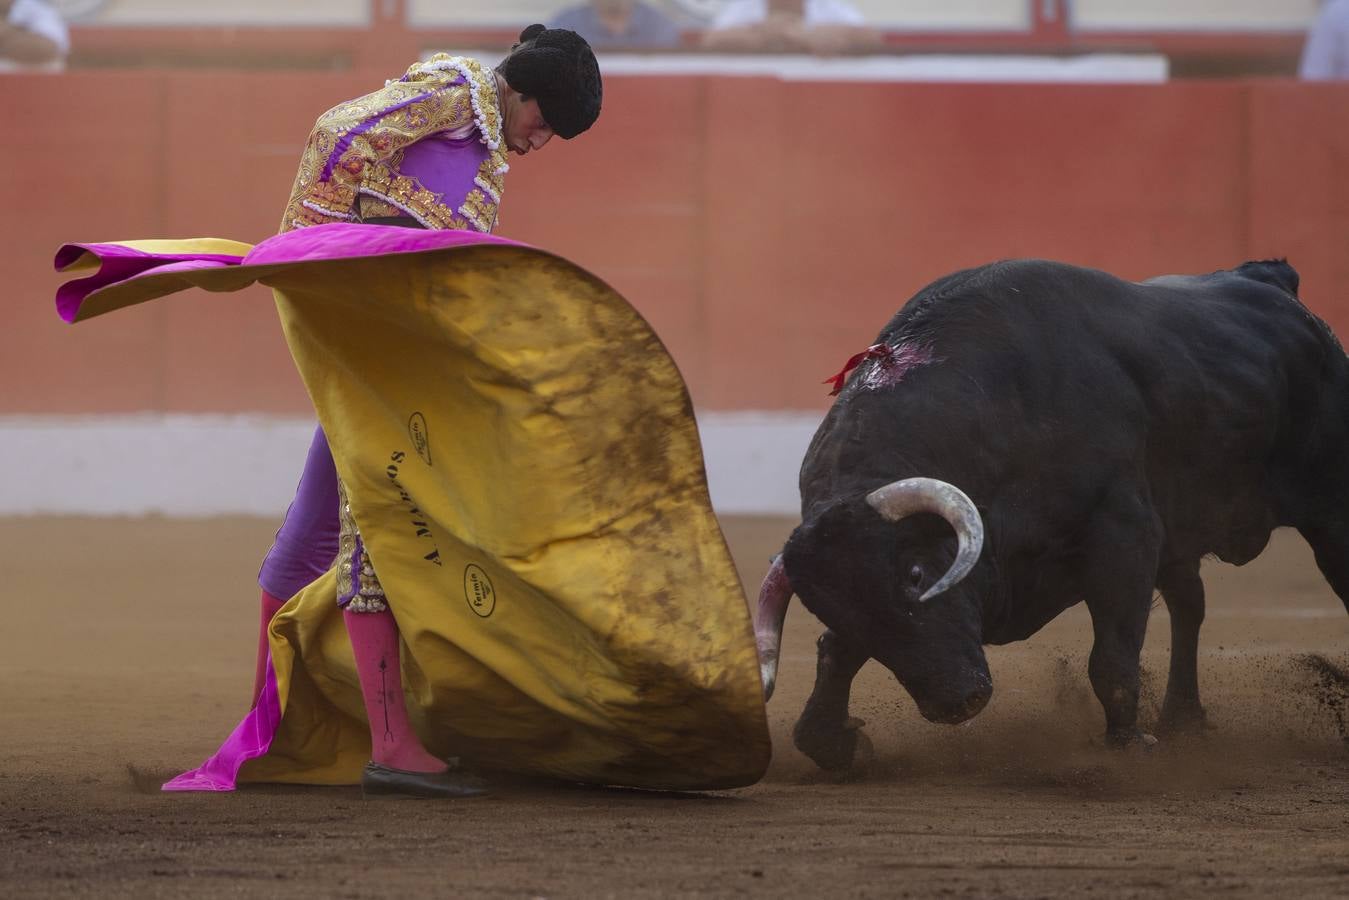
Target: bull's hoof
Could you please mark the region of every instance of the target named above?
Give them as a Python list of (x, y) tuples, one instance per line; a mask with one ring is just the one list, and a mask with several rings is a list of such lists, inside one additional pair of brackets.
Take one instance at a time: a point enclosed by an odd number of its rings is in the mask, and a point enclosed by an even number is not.
[(1197, 704), (1173, 705), (1163, 704), (1163, 708), (1157, 723), (1157, 732), (1167, 736), (1196, 736), (1212, 728), (1207, 721), (1203, 707)]
[(869, 766), (875, 759), (874, 745), (868, 735), (864, 731), (858, 730), (854, 732), (857, 736), (857, 742), (852, 765), (853, 770), (861, 769)]
[(1106, 737), (1106, 743), (1111, 749), (1138, 752), (1150, 752), (1158, 746), (1158, 739), (1152, 735), (1144, 733), (1137, 729), (1116, 731), (1108, 731)]
[(804, 720), (797, 722), (793, 735), (795, 747), (822, 769), (835, 772), (849, 770), (869, 763), (874, 757), (874, 749), (868, 736), (861, 730), (862, 720), (850, 718), (842, 729), (836, 728), (826, 729), (813, 726)]

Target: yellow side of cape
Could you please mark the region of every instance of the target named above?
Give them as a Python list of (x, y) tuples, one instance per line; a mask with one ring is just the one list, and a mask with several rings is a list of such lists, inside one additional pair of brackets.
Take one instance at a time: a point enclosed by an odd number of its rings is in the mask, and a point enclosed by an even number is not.
[[(643, 319), (611, 288), (565, 260), (522, 246), (482, 245), (415, 253), (253, 266), (253, 275), (273, 287), (287, 340), (316, 408), (367, 546), (403, 635), (405, 685), (416, 726), (431, 750), (484, 766), (586, 782), (666, 789), (707, 789), (752, 784), (766, 769), (770, 747), (749, 610), (707, 494), (700, 444), (686, 389), (672, 360)], [(291, 599), (272, 625), (272, 652), (282, 698), (283, 722), (268, 754), (244, 766), (242, 781), (354, 783), (369, 753), (369, 735), (331, 571)], [(246, 266), (145, 277), (92, 295), (85, 316), (150, 298), (188, 285), (231, 291), (246, 284)]]

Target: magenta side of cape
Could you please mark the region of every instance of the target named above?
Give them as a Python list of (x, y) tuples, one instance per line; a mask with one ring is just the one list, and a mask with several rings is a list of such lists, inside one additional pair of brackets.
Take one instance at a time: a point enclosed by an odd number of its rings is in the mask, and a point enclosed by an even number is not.
[(422, 252), (483, 244), (527, 246), (507, 239), (466, 231), (435, 231), (397, 227), (342, 223), (333, 223), (284, 233), (261, 242), (244, 257), (220, 254), (155, 254), (116, 244), (100, 243), (75, 243), (63, 245), (55, 255), (54, 266), (59, 271), (72, 264), (87, 252), (100, 261), (99, 269), (91, 275), (59, 285), (56, 295), (57, 312), (65, 322), (74, 322), (85, 299), (99, 290), (146, 276), (229, 266), (241, 267), (375, 257), (393, 254)]
[(97, 290), (146, 274), (240, 264), (242, 258), (237, 256), (208, 254), (183, 255), (171, 254), (151, 254), (115, 244), (66, 244), (59, 249), (54, 262), (58, 271), (73, 263), (85, 252), (94, 255), (102, 264), (92, 276), (73, 280), (61, 285), (57, 290), (56, 303), (58, 313), (65, 322), (74, 322), (84, 299)]
[(256, 707), (249, 712), (215, 753), (197, 768), (180, 774), (163, 785), (161, 790), (170, 792), (191, 791), (234, 791), (237, 785), (237, 776), (244, 763), (261, 756), (267, 752), (280, 724), (281, 710), (277, 678), (269, 655), (267, 662), (267, 677)]
[[(259, 243), (244, 257), (214, 254), (154, 254), (115, 244), (68, 244), (61, 247), (54, 260), (59, 271), (89, 252), (101, 262), (95, 274), (60, 285), (56, 299), (58, 312), (66, 322), (75, 322), (82, 302), (96, 291), (146, 276), (228, 266), (242, 267), (364, 258), (432, 251), (484, 244), (528, 246), (509, 240), (469, 231), (435, 231), (372, 225), (334, 223), (283, 233)], [(266, 682), (257, 706), (246, 715), (217, 751), (199, 767), (179, 775), (163, 785), (163, 791), (231, 791), (236, 788), (239, 770), (247, 761), (266, 755), (279, 727), (282, 710), (276, 674), (269, 657)]]
[(330, 223), (279, 234), (256, 245), (243, 261), (244, 265), (254, 265), (376, 257), (386, 255), (430, 251), (483, 244), (527, 246), (511, 240), (471, 231), (436, 230), (344, 223)]

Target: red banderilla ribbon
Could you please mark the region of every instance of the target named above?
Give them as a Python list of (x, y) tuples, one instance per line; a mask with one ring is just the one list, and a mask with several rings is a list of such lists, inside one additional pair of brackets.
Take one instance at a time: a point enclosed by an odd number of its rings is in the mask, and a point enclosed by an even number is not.
[(867, 359), (889, 358), (894, 355), (895, 349), (884, 343), (870, 346), (864, 351), (853, 355), (846, 363), (841, 371), (832, 377), (826, 379), (821, 383), (834, 385), (829, 396), (835, 396), (841, 391), (847, 379), (848, 374), (862, 362)]

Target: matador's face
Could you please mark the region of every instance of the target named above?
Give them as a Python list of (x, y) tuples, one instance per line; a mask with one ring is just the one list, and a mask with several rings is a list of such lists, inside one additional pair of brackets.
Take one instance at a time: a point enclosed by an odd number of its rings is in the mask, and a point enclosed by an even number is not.
[(553, 137), (554, 132), (543, 117), (536, 99), (524, 99), (522, 95), (511, 89), (507, 88), (503, 104), (503, 139), (510, 151), (522, 155), (541, 148)]

